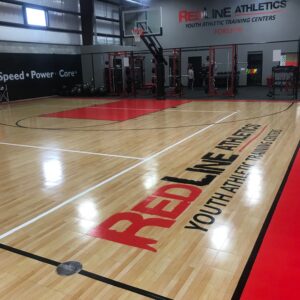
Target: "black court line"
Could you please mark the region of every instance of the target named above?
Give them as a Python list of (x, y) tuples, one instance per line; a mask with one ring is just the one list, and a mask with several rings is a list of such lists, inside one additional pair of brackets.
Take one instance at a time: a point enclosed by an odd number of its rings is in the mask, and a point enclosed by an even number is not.
[(287, 170), (285, 174), (284, 178), (278, 191), (272, 205), (270, 209), (263, 225), (249, 257), (241, 276), (239, 280), (238, 284), (232, 297), (232, 300), (238, 300), (240, 299), (247, 282), (252, 269), (264, 238), (274, 213), (283, 191), (286, 184), (293, 165), (297, 155), (300, 148), (300, 141), (299, 141), (294, 153)]
[[(19, 123), (23, 121), (32, 118), (38, 117), (38, 115), (29, 117), (15, 121), (15, 125), (3, 123), (0, 122), (0, 125), (26, 129), (39, 130), (57, 131), (61, 130), (74, 132), (78, 131), (83, 132), (111, 132), (134, 131), (158, 130), (188, 128), (205, 126), (214, 125), (218, 125), (234, 123), (245, 121), (249, 121), (272, 116), (280, 114), (285, 112), (292, 108), (296, 102), (294, 101), (284, 109), (280, 111), (264, 115), (251, 117), (242, 119), (238, 119), (233, 121), (228, 121), (217, 123), (211, 123), (197, 124), (177, 126), (154, 127), (144, 128), (139, 128), (117, 129), (94, 129), (84, 130), (79, 127), (54, 128), (40, 127), (36, 127), (24, 126)], [(103, 125), (86, 126), (94, 128), (103, 126), (114, 125), (112, 124), (101, 124)], [(86, 127), (81, 127), (84, 128)]]
[[(147, 297), (151, 299), (160, 300), (173, 300), (170, 298), (164, 297), (164, 296), (153, 293), (149, 291), (132, 286), (112, 279), (94, 273), (84, 270), (80, 270), (79, 274), (88, 278), (105, 283), (112, 286), (116, 287)], [(24, 257), (57, 267), (61, 263), (56, 261), (31, 253), (0, 243), (0, 249), (6, 250), (6, 251), (20, 255)]]

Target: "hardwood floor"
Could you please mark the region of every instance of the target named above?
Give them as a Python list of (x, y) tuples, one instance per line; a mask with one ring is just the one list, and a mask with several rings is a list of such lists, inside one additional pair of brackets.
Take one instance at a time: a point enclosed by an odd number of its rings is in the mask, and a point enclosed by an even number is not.
[[(0, 299), (186, 299), (231, 299), (240, 277), (300, 139), (300, 104), (290, 102), (194, 101), (122, 122), (77, 119), (47, 118), (43, 114), (119, 101), (113, 100), (51, 98), (0, 105), (0, 244), (25, 251), (19, 254), (0, 248)], [(58, 262), (74, 260), (81, 262), (85, 271), (102, 276), (93, 279), (80, 274), (66, 278), (56, 275), (54, 266), (30, 256), (32, 254)]]

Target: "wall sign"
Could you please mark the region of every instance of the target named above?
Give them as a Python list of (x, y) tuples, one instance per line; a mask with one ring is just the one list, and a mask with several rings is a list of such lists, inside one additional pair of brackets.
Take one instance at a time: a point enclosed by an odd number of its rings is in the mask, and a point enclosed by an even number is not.
[(81, 59), (80, 55), (63, 55), (41, 54), (12, 54), (2, 53), (0, 56), (0, 85), (7, 84), (10, 100), (22, 99), (46, 96), (57, 94), (57, 91), (64, 85), (73, 85), (82, 82)]
[(235, 7), (228, 6), (216, 9), (217, 8), (207, 9), (205, 6), (203, 9), (195, 10), (181, 9), (178, 13), (178, 22), (189, 29), (194, 28), (206, 28), (217, 27), (214, 32), (216, 34), (222, 34), (238, 32), (243, 32), (243, 24), (275, 21), (278, 14), (283, 13), (288, 4), (288, 0), (282, 0), (280, 1), (273, 1), (257, 3), (251, 3), (234, 6)]

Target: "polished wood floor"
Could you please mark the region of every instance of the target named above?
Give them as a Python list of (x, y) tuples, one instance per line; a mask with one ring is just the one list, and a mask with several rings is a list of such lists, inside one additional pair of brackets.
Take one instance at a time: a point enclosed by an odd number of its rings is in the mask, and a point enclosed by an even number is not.
[[(266, 216), (273, 202), (300, 138), (300, 104), (291, 102), (195, 101), (123, 122), (52, 118), (45, 118), (40, 115), (76, 108), (111, 102), (118, 100), (100, 100), (51, 98), (0, 105), (0, 244), (9, 246), (8, 251), (0, 247), (0, 299), (188, 299), (231, 299)], [(58, 263), (73, 260), (81, 262), (84, 270), (102, 278), (79, 274), (68, 277), (57, 276), (55, 266), (37, 258), (44, 258)], [(237, 174), (236, 169), (244, 165), (245, 178), (236, 183), (234, 192), (224, 192), (224, 183)], [(133, 233), (128, 229), (135, 221), (125, 218), (109, 227), (102, 225), (114, 216), (126, 216), (138, 216), (140, 229)], [(227, 162), (205, 174), (198, 169), (208, 156), (218, 162)], [(208, 201), (222, 191), (229, 196), (226, 201), (215, 200), (210, 208)], [(198, 183), (207, 175), (213, 176), (212, 182)], [(155, 221), (148, 226), (140, 226), (144, 221), (151, 218)], [(218, 148), (226, 140), (231, 149)], [(178, 187), (162, 192), (163, 187)], [(146, 242), (140, 237), (154, 240)], [(177, 184), (169, 178), (177, 178)]]

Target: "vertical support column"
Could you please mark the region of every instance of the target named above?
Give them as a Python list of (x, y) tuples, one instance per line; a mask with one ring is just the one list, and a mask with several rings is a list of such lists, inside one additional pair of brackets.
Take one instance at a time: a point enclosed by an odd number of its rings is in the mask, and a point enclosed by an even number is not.
[(112, 62), (113, 54), (109, 53), (108, 55), (109, 59), (108, 62), (109, 62), (108, 66), (109, 70), (109, 92), (112, 93), (114, 92), (114, 88), (113, 79), (114, 76), (113, 71), (113, 64)]
[(234, 95), (232, 96), (236, 96), (237, 92), (238, 80), (237, 73), (238, 75), (238, 47), (235, 43), (234, 48), (234, 53), (235, 51), (234, 58), (234, 84), (233, 88), (234, 87), (233, 93)]
[(165, 98), (165, 69), (163, 53), (163, 49), (161, 48), (159, 48), (159, 52), (156, 58), (157, 79), (157, 100), (164, 100)]
[(177, 49), (173, 49), (173, 59), (172, 74), (172, 84), (174, 85), (175, 95), (176, 93), (176, 83), (177, 67)]
[(231, 76), (231, 80), (230, 89), (228, 92), (228, 96), (234, 97), (236, 94), (236, 88), (237, 64), (237, 45), (232, 45), (231, 47), (232, 57), (232, 61)]
[(94, 60), (94, 56), (92, 52), (91, 56), (92, 62), (92, 76), (91, 81), (93, 85), (94, 89), (95, 87), (95, 71)]
[(131, 51), (130, 54), (130, 62), (129, 60), (130, 64), (131, 78), (132, 84), (131, 82), (132, 93), (134, 96), (135, 98), (136, 96), (136, 92), (135, 75), (135, 60), (133, 51)]
[(82, 37), (83, 45), (93, 45), (93, 40), (94, 22), (95, 18), (94, 17), (94, 0), (80, 0), (81, 21), (82, 31)]
[(179, 53), (178, 58), (179, 62), (178, 63), (179, 70), (178, 74), (179, 78), (178, 82), (179, 86), (179, 96), (182, 97), (182, 69), (181, 65), (182, 59), (182, 49), (180, 48), (179, 47), (178, 52)]
[(120, 38), (120, 45), (123, 45), (123, 22), (122, 9), (120, 6), (119, 11), (119, 22)]
[(209, 96), (214, 96), (217, 94), (216, 92), (214, 80), (215, 73), (214, 75), (215, 69), (215, 51), (216, 49), (212, 47), (210, 47), (209, 50), (209, 90), (208, 92)]

